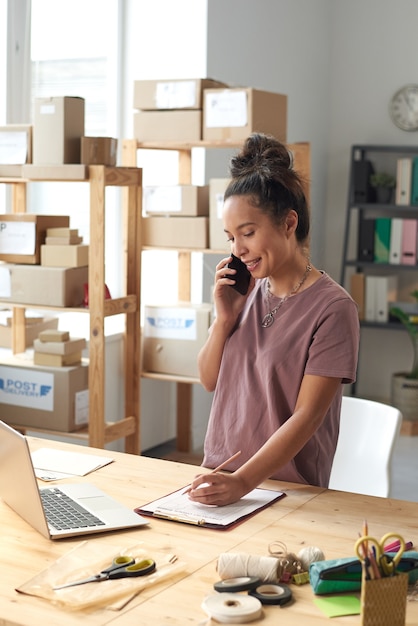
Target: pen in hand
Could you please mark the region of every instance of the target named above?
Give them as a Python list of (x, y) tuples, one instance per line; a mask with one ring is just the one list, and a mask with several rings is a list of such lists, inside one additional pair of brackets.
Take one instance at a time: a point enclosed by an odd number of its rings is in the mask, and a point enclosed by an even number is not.
[[(213, 474), (222, 470), (234, 460), (241, 454), (240, 450), (233, 455), (215, 468), (207, 474), (209, 476)], [(191, 487), (188, 487), (183, 493), (183, 495), (187, 494), (191, 491)]]

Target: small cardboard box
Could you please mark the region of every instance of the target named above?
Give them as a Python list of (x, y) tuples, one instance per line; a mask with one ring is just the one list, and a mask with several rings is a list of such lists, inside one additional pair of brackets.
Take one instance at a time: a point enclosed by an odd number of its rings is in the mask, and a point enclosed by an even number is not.
[(116, 138), (106, 137), (81, 137), (81, 164), (94, 165), (100, 164), (102, 165), (115, 166), (117, 159), (117, 148), (118, 142)]
[(83, 98), (66, 96), (62, 97), (35, 98), (33, 133), (33, 164), (40, 165), (79, 164), (81, 153), (81, 137), (85, 135), (85, 102)]
[(0, 290), (2, 294), (2, 300), (18, 303), (59, 307), (82, 307), (84, 298), (84, 284), (88, 283), (88, 267), (60, 268), (31, 265), (4, 264), (0, 268)]
[(208, 89), (204, 91), (203, 126), (203, 140), (218, 141), (228, 140), (237, 141), (245, 140), (252, 132), (260, 132), (273, 135), (282, 142), (286, 142), (287, 136), (287, 95), (264, 91), (252, 88), (233, 88), (231, 89)]
[[(77, 366), (55, 368), (34, 365), (31, 361), (32, 356), (27, 353), (12, 356), (2, 360), (0, 367), (0, 419), (12, 425), (41, 428), (49, 430), (64, 432), (72, 432), (85, 426), (88, 420), (88, 413), (85, 409), (85, 397), (88, 392), (88, 367), (85, 363)], [(83, 405), (82, 411), (78, 405)]]
[(3, 214), (0, 219), (0, 260), (10, 263), (35, 264), (40, 264), (40, 246), (45, 243), (46, 233), (47, 229), (51, 227), (64, 227), (69, 225), (69, 216), (38, 215), (27, 213)]
[(1, 165), (0, 163), (0, 177), (5, 178), (22, 178), (23, 176), (23, 169), (24, 165)]
[(209, 197), (210, 209), (209, 232), (209, 248), (215, 250), (224, 250), (229, 252), (229, 244), (223, 227), (222, 214), (224, 194), (227, 187), (231, 179), (229, 178), (214, 178), (209, 180)]
[(62, 181), (70, 180), (75, 181), (84, 181), (88, 179), (88, 167), (83, 164), (74, 164), (43, 166), (30, 164), (22, 166), (22, 176), (28, 179), (46, 181), (55, 181), (53, 180)]
[[(25, 327), (25, 348), (31, 347), (41, 331), (48, 329), (58, 329), (58, 318), (50, 317), (46, 317), (44, 318), (40, 317), (32, 320), (27, 320)], [(11, 349), (12, 347), (12, 333), (11, 318), (8, 318), (6, 324), (0, 323), (0, 347)]]
[(0, 126), (0, 165), (22, 165), (26, 163), (31, 163), (32, 157), (32, 126), (27, 124), (11, 124), (4, 126)]
[(145, 215), (153, 215), (158, 214), (180, 216), (209, 216), (209, 186), (179, 185), (171, 186), (153, 186), (143, 187), (143, 210)]
[(210, 79), (175, 79), (173, 80), (138, 80), (134, 81), (134, 94), (133, 105), (134, 109), (149, 110), (194, 109), (203, 109), (203, 90), (209, 88), (226, 87), (225, 83)]
[(49, 244), (41, 246), (41, 265), (47, 267), (68, 267), (66, 268), (86, 266), (89, 264), (89, 246), (85, 244), (73, 245), (53, 245)]
[(141, 142), (167, 142), (171, 141), (188, 142), (200, 141), (202, 136), (202, 110), (175, 110), (173, 111), (138, 111), (134, 113), (134, 138)]
[(175, 305), (161, 306), (145, 305), (145, 313), (143, 347), (143, 369), (147, 371), (194, 377), (198, 377), (197, 360), (198, 353), (206, 341), (211, 320), (212, 306), (207, 303), (198, 304), (180, 303)]
[(143, 240), (142, 242), (144, 246), (166, 247), (181, 248), (207, 248), (208, 244), (208, 237), (209, 217), (188, 217), (182, 216), (176, 217), (172, 217), (150, 216), (152, 217), (144, 217), (142, 221), (143, 235)]

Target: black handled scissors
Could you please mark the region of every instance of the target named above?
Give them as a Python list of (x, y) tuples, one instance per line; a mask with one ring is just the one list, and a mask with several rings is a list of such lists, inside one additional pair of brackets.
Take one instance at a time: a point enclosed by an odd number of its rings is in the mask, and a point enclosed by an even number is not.
[(156, 568), (156, 562), (152, 559), (144, 559), (136, 562), (134, 557), (130, 556), (119, 556), (114, 558), (111, 565), (97, 574), (78, 581), (70, 582), (52, 588), (55, 590), (76, 586), (92, 582), (100, 582), (111, 579), (116, 579), (128, 577), (136, 577), (145, 575), (153, 572)]

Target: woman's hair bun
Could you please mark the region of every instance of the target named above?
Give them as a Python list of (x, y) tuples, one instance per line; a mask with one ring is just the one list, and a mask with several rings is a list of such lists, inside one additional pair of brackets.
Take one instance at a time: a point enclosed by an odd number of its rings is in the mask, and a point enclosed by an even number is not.
[(230, 166), (231, 177), (236, 178), (256, 172), (264, 178), (277, 177), (282, 169), (288, 170), (292, 168), (293, 164), (293, 156), (289, 151), (285, 145), (278, 141), (275, 137), (258, 133), (252, 133), (246, 140), (240, 153), (231, 159)]

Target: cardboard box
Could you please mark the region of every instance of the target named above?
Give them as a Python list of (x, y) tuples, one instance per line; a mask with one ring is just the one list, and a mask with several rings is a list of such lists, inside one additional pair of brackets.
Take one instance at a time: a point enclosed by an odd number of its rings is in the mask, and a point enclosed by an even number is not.
[(4, 126), (0, 126), (0, 165), (21, 165), (27, 163), (31, 163), (32, 159), (32, 125), (24, 124), (11, 124)]
[(207, 248), (208, 244), (208, 238), (209, 218), (205, 217), (168, 217), (152, 216), (142, 218), (142, 223), (143, 239), (142, 244), (146, 246), (184, 248)]
[[(43, 318), (39, 317), (35, 320), (27, 321), (25, 328), (25, 348), (31, 347), (41, 331), (48, 329), (58, 329), (58, 318), (48, 317)], [(12, 333), (11, 318), (9, 318), (6, 324), (0, 323), (0, 347), (10, 349), (12, 348)]]
[(35, 352), (42, 353), (60, 355), (65, 355), (84, 350), (87, 345), (86, 338), (70, 338), (65, 341), (45, 341), (40, 338), (36, 338), (34, 342), (34, 348)]
[(161, 306), (145, 305), (145, 313), (143, 343), (143, 370), (176, 375), (198, 377), (197, 356), (201, 348), (206, 341), (211, 320), (212, 306), (207, 303), (199, 304), (179, 303), (175, 305)]
[(229, 178), (214, 178), (209, 180), (209, 202), (210, 208), (209, 231), (209, 249), (229, 251), (230, 247), (223, 226), (222, 213), (224, 200), (224, 193), (231, 179)]
[(84, 410), (77, 409), (79, 404), (85, 406), (85, 402), (80, 402), (82, 396), (88, 395), (88, 366), (84, 364), (76, 366), (56, 368), (37, 366), (31, 362), (32, 356), (27, 353), (12, 356), (1, 362), (0, 369), (0, 419), (10, 424), (63, 432), (73, 432), (85, 426), (88, 419), (88, 413)]
[(41, 165), (80, 164), (81, 151), (81, 137), (85, 135), (85, 102), (83, 98), (66, 96), (62, 97), (35, 98), (33, 133), (33, 164)]
[(231, 89), (208, 89), (204, 91), (203, 126), (202, 136), (204, 140), (217, 141), (223, 141), (227, 140), (238, 141), (245, 140), (252, 132), (260, 132), (273, 135), (281, 141), (286, 142), (287, 136), (287, 96), (281, 94), (250, 88), (235, 88)]
[(52, 181), (64, 181), (68, 180), (77, 181), (83, 181), (88, 180), (88, 167), (83, 164), (73, 164), (45, 166), (41, 166), (31, 164), (22, 166), (22, 177), (33, 180)]
[(49, 227), (64, 227), (69, 225), (69, 216), (38, 215), (27, 213), (18, 213), (14, 214), (3, 214), (0, 218), (0, 260), (11, 263), (40, 264), (40, 251), (41, 245), (45, 243), (46, 232)]
[(175, 79), (173, 80), (138, 80), (134, 81), (134, 92), (133, 105), (134, 109), (149, 110), (194, 109), (203, 109), (203, 90), (209, 88), (226, 87), (225, 83), (210, 79)]
[(47, 267), (76, 267), (87, 266), (89, 263), (89, 246), (85, 244), (75, 245), (53, 245), (50, 244), (41, 246), (41, 265)]
[(142, 206), (145, 215), (153, 215), (158, 214), (179, 216), (177, 215), (192, 216), (209, 216), (209, 186), (177, 185), (172, 186), (153, 186), (143, 187), (143, 201)]
[(76, 351), (76, 352), (64, 355), (47, 353), (40, 352), (34, 351), (34, 364), (38, 365), (56, 367), (62, 367), (74, 365), (81, 363), (82, 357), (82, 351)]
[(106, 137), (81, 137), (81, 164), (94, 165), (101, 164), (115, 167), (117, 159), (117, 148), (118, 142), (116, 138)]
[(23, 175), (23, 165), (1, 165), (0, 163), (0, 177), (5, 178), (21, 178)]
[[(7, 301), (31, 305), (42, 305), (58, 307), (82, 307), (84, 298), (84, 284), (88, 283), (88, 267), (63, 268), (47, 267), (32, 265), (5, 265), (1, 266), (0, 285), (3, 302)], [(10, 293), (10, 297), (7, 297), (6, 293)]]
[(134, 138), (141, 142), (161, 142), (178, 141), (182, 143), (200, 141), (202, 136), (202, 110), (175, 110), (173, 111), (138, 111), (134, 113)]

